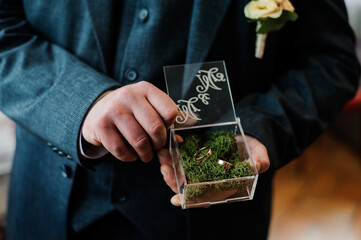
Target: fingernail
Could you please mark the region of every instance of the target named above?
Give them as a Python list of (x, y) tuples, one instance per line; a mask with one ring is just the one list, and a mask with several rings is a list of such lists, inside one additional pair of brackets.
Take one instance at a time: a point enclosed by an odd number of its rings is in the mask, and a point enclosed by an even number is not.
[(179, 197), (179, 195), (176, 195), (171, 198), (171, 203), (175, 206), (180, 206), (181, 205)]
[(167, 179), (168, 174), (167, 173), (163, 168), (162, 166), (161, 169), (161, 173), (165, 179), (166, 177)]
[(183, 142), (183, 138), (179, 135), (176, 135), (176, 139), (177, 143), (182, 143)]

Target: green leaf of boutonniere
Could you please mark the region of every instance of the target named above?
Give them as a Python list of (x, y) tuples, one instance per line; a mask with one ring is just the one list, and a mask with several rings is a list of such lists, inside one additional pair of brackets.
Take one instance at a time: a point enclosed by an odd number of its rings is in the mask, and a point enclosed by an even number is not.
[(257, 33), (262, 34), (266, 34), (270, 32), (279, 30), (285, 25), (287, 21), (296, 21), (298, 17), (298, 14), (294, 12), (284, 10), (282, 13), (282, 15), (278, 18), (277, 19), (271, 18), (262, 19), (258, 20), (260, 22), (259, 26), (256, 31)]

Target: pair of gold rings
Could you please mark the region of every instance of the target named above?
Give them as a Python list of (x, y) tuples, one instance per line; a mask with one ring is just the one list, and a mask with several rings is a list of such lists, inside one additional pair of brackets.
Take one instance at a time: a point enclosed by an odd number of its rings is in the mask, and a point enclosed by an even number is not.
[[(195, 160), (200, 162), (210, 157), (212, 153), (212, 151), (210, 147), (203, 147), (197, 151), (194, 155), (193, 157)], [(227, 169), (231, 169), (233, 166), (234, 165), (224, 160), (218, 158), (217, 163), (223, 166)], [(201, 153), (206, 150), (208, 150), (204, 155), (200, 156)]]

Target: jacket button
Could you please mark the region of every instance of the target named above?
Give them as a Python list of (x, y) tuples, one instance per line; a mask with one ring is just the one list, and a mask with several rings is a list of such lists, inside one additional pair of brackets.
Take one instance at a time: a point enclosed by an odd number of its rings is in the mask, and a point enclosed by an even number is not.
[(125, 74), (125, 78), (129, 81), (133, 81), (136, 80), (138, 75), (136, 71), (133, 69), (128, 70)]
[(125, 193), (121, 192), (114, 192), (112, 198), (113, 202), (123, 203), (127, 201), (127, 195)]
[(149, 12), (147, 9), (141, 9), (138, 14), (138, 16), (141, 22), (146, 22), (148, 20)]
[(69, 166), (65, 165), (62, 165), (60, 168), (62, 177), (67, 178), (71, 178), (72, 174), (72, 170)]
[(68, 154), (67, 156), (66, 154), (66, 158), (70, 160), (74, 159)]
[(66, 154), (62, 151), (60, 149), (57, 153), (58, 155), (63, 156)]

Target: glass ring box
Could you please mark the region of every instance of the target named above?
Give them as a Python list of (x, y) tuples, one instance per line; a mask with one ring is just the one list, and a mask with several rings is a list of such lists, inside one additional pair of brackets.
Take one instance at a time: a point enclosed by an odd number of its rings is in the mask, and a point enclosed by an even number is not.
[(165, 66), (164, 71), (168, 94), (177, 105), (180, 113), (177, 117), (174, 125), (170, 130), (170, 141), (169, 148), (172, 159), (178, 191), (181, 195), (181, 203), (183, 209), (253, 199), (258, 177), (258, 174), (239, 120), (236, 116), (224, 61), (170, 66)]

